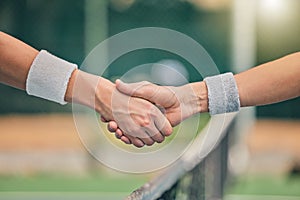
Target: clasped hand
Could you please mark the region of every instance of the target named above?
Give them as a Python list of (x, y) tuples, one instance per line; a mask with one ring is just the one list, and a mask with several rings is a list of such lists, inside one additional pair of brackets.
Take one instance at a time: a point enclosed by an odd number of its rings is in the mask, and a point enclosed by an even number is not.
[[(173, 127), (177, 125), (182, 121), (197, 113), (207, 111), (203, 109), (207, 108), (207, 92), (204, 82), (193, 83), (178, 87), (166, 86), (159, 86), (146, 81), (135, 83), (127, 84), (117, 79), (116, 84), (116, 89), (112, 95), (108, 95), (107, 97), (111, 96), (111, 99), (105, 102), (111, 102), (112, 112), (103, 112), (103, 109), (99, 110), (101, 114), (101, 120), (104, 122), (108, 122), (108, 130), (115, 133), (115, 137), (127, 144), (132, 144), (139, 148), (145, 145), (151, 146), (156, 142), (161, 143), (165, 137), (171, 135)], [(104, 107), (110, 108), (108, 105), (103, 106), (103, 102), (98, 102)], [(95, 99), (102, 99), (101, 97)]]

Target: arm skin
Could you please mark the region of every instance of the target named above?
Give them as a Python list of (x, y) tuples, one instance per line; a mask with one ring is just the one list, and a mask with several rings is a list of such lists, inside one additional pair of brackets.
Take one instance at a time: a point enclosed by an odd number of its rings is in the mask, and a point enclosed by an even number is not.
[(276, 60), (261, 65), (239, 74), (235, 75), (235, 79), (238, 87), (241, 105), (242, 107), (251, 106), (265, 105), (274, 103), (298, 97), (300, 96), (300, 52), (298, 52)]
[[(253, 68), (244, 72), (237, 74), (234, 77), (238, 87), (241, 107), (264, 105), (270, 104), (298, 97), (300, 96), (300, 52), (298, 52)], [(166, 87), (153, 85), (155, 84), (147, 83), (143, 85), (140, 83), (126, 84), (119, 81), (116, 83), (118, 90), (126, 94), (146, 99), (154, 103), (162, 106), (166, 109), (167, 117), (173, 126), (176, 125), (183, 120), (198, 112), (208, 112), (208, 99), (207, 90), (205, 82), (200, 82), (192, 83), (185, 85), (194, 89), (192, 90), (185, 90), (182, 86), (177, 88), (178, 93), (184, 93), (186, 97), (190, 96), (192, 91), (193, 91), (198, 98), (198, 102), (188, 102), (186, 103), (195, 105), (188, 105), (188, 106), (195, 109), (196, 113), (191, 113), (183, 118), (177, 117), (181, 115), (178, 108), (171, 106), (167, 106), (161, 99), (169, 99), (172, 94), (165, 89)], [(108, 127), (109, 131), (115, 132), (117, 138), (121, 139), (124, 142), (128, 142), (128, 138), (122, 134), (122, 130), (118, 128), (118, 124), (112, 121), (110, 121)], [(155, 98), (151, 98), (153, 93), (155, 94)], [(178, 102), (173, 104), (178, 106)], [(133, 90), (136, 88), (140, 88), (137, 90)], [(172, 111), (172, 115), (168, 114)]]
[[(72, 74), (68, 84), (67, 90), (65, 96), (65, 101), (70, 102), (79, 103), (92, 108), (101, 114), (103, 119), (110, 120), (116, 120), (119, 125), (123, 123), (125, 128), (130, 134), (125, 134), (135, 146), (140, 147), (147, 145), (151, 145), (155, 142), (162, 142), (165, 136), (171, 135), (172, 128), (168, 121), (163, 115), (158, 108), (151, 103), (140, 98), (136, 98), (130, 97), (121, 93), (115, 89), (115, 85), (108, 80), (76, 69)], [(23, 42), (0, 31), (0, 83), (24, 90), (26, 89), (26, 80), (31, 64), (39, 52)], [(81, 81), (79, 85), (84, 86), (81, 88), (74, 88), (74, 84), (77, 77), (79, 81)], [(75, 90), (81, 90), (87, 95), (72, 95)], [(115, 115), (120, 119), (113, 119)], [(113, 107), (114, 102), (117, 102), (114, 108)], [(113, 101), (112, 97), (113, 97), (117, 100)]]
[(20, 89), (25, 90), (26, 88), (26, 79), (32, 62), (38, 53), (37, 50), (22, 42), (0, 31), (0, 82)]

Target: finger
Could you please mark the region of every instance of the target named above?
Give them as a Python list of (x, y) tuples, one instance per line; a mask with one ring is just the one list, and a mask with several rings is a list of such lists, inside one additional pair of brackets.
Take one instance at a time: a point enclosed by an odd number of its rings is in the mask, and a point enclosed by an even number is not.
[(120, 138), (121, 140), (122, 141), (126, 144), (131, 144), (132, 143), (128, 137), (124, 136), (123, 136)]
[[(127, 135), (125, 136), (130, 140), (133, 145), (139, 148), (143, 147), (145, 144), (141, 139)], [(121, 137), (122, 142), (125, 138), (126, 137)]]
[(154, 95), (156, 90), (157, 90), (157, 86), (149, 82), (145, 81), (134, 83), (125, 83), (118, 79), (116, 81), (116, 88), (121, 92), (127, 95), (137, 97), (143, 98), (148, 100), (154, 103), (152, 98), (153, 98)]
[[(117, 139), (121, 139), (122, 135), (123, 137), (124, 135), (121, 129), (117, 128), (115, 132), (115, 136)], [(126, 136), (125, 135), (125, 137), (126, 137)]]
[(121, 136), (115, 133), (115, 137), (118, 139), (121, 139), (122, 135)]
[[(151, 128), (149, 130), (147, 127), (147, 131), (148, 135), (152, 138), (152, 140), (158, 143), (160, 143), (164, 141), (165, 137), (162, 133), (159, 132), (154, 124), (153, 124)], [(153, 130), (156, 130), (156, 132), (153, 132)]]
[(123, 135), (124, 136), (123, 132), (119, 129), (117, 129), (116, 133), (115, 131), (115, 136), (120, 139)]
[(146, 134), (138, 134), (141, 135), (147, 135), (146, 138), (141, 138), (132, 136), (127, 134), (123, 134), (121, 130), (119, 128), (116, 133), (117, 135), (118, 133), (118, 138), (120, 134), (121, 135), (120, 138), (124, 143), (128, 144), (132, 144), (137, 147), (140, 148), (144, 146), (145, 144), (149, 146), (153, 145), (154, 143), (153, 139), (151, 138)]
[(117, 123), (114, 121), (110, 121), (107, 126), (108, 131), (112, 132), (112, 133), (117, 131), (118, 127)]
[[(142, 141), (142, 142), (148, 146), (150, 146), (154, 144), (155, 142), (148, 134), (145, 127), (140, 127), (135, 129), (134, 129), (127, 133), (127, 131), (124, 135), (128, 137), (132, 142), (134, 144), (133, 138), (135, 139), (137, 138)], [(155, 126), (155, 131), (157, 131), (157, 129)]]
[(115, 134), (116, 134), (121, 137), (122, 136), (124, 135), (122, 130), (121, 129), (117, 129), (115, 132)]
[(130, 84), (122, 82), (120, 79), (118, 79), (115, 81), (117, 89), (121, 92), (128, 95), (133, 96), (136, 91), (137, 88), (141, 87), (141, 86), (140, 82), (134, 83), (128, 83)]
[(156, 112), (156, 117), (154, 119), (154, 123), (156, 127), (162, 135), (166, 136), (170, 136), (172, 134), (173, 130), (173, 129), (170, 123), (164, 115), (158, 110), (154, 112)]
[(145, 144), (142, 139), (138, 138), (134, 138), (132, 144), (135, 144), (133, 145), (139, 148), (143, 147), (144, 145), (145, 147)]
[(128, 136), (122, 135), (120, 139), (126, 144), (132, 144), (137, 147), (140, 148), (144, 146), (145, 144), (141, 139), (132, 137), (133, 136)]
[(159, 131), (158, 133), (153, 135), (152, 138), (155, 142), (160, 143), (162, 143), (164, 141), (165, 137), (165, 136), (160, 133)]
[[(110, 132), (114, 132), (116, 138), (120, 139), (127, 144), (129, 144), (131, 143), (138, 147), (141, 147), (145, 145), (145, 144), (149, 146), (153, 145), (156, 142), (142, 129), (134, 131), (134, 136), (127, 134), (125, 135), (122, 130), (118, 128), (117, 123), (114, 121), (110, 121), (107, 127), (107, 128)], [(123, 138), (124, 140), (121, 139)], [(128, 139), (125, 139), (126, 138)]]
[(109, 121), (107, 120), (102, 116), (100, 117), (102, 118), (100, 118), (102, 122), (106, 123), (107, 122)]
[[(121, 135), (121, 139), (124, 143), (128, 144), (132, 144), (137, 147), (140, 148), (144, 146), (145, 145), (145, 141), (144, 143), (139, 137), (145, 137), (145, 135), (148, 135), (141, 129), (135, 130), (134, 133), (136, 135), (132, 135), (127, 133), (122, 132), (119, 128), (116, 132), (118, 135), (123, 134)], [(131, 143), (127, 142), (130, 141), (130, 142)]]
[(144, 134), (147, 136), (143, 137), (138, 137), (138, 139), (142, 141), (142, 142), (148, 146), (152, 146), (155, 142), (152, 138), (152, 136), (151, 138), (148, 134)]
[(142, 98), (151, 102), (157, 105), (159, 105), (165, 108), (169, 107), (173, 105), (177, 102), (177, 99), (175, 93), (171, 88), (159, 86), (149, 82), (145, 81), (140, 82), (136, 83), (125, 83), (118, 79), (117, 81), (116, 79), (116, 88), (122, 93), (130, 96)]

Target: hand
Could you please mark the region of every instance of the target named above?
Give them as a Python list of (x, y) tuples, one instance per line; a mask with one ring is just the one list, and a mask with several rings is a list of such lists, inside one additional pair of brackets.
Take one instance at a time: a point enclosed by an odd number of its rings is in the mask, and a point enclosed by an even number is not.
[(128, 143), (133, 143), (136, 147), (141, 147), (145, 145), (151, 145), (155, 142), (162, 142), (164, 138), (172, 133), (172, 128), (169, 122), (156, 106), (148, 101), (138, 98), (128, 96), (118, 91), (113, 83), (106, 79), (79, 71), (76, 78), (79, 83), (76, 88), (78, 90), (73, 97), (76, 102), (86, 105), (94, 109), (101, 114), (102, 121), (114, 120), (124, 132), (121, 133), (129, 139)]
[[(158, 86), (149, 82), (144, 81), (137, 83), (127, 84), (117, 79), (116, 84), (117, 89), (121, 92), (128, 95), (141, 98), (146, 99), (162, 109), (172, 126), (176, 126), (182, 121), (197, 113), (202, 112), (207, 112), (208, 110), (207, 106), (208, 106), (207, 88), (204, 82), (199, 82), (193, 83), (178, 87), (164, 86)], [(114, 121), (110, 121), (108, 125), (108, 130), (111, 132), (115, 132), (117, 138), (121, 139), (123, 142), (128, 143), (130, 139), (123, 135), (123, 130), (118, 127), (118, 123)]]

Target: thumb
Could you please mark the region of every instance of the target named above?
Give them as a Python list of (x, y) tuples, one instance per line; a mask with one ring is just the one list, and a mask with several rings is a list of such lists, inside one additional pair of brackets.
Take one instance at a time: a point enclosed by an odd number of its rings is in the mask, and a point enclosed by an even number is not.
[(153, 96), (155, 88), (155, 86), (149, 82), (145, 81), (134, 83), (125, 83), (118, 79), (117, 81), (116, 79), (116, 88), (122, 93), (130, 96), (142, 98), (150, 101), (153, 102)]
[(120, 92), (130, 96), (133, 96), (134, 94), (135, 89), (136, 91), (137, 86), (138, 85), (135, 85), (139, 83), (129, 83), (131, 84), (125, 83), (119, 79), (117, 79), (115, 83), (116, 85), (116, 87)]

